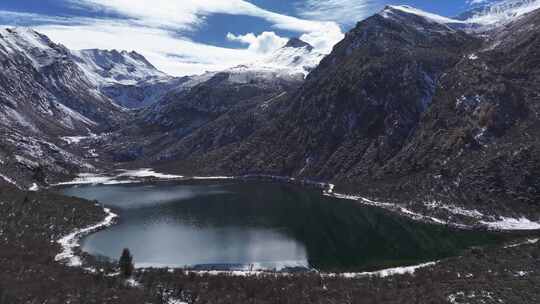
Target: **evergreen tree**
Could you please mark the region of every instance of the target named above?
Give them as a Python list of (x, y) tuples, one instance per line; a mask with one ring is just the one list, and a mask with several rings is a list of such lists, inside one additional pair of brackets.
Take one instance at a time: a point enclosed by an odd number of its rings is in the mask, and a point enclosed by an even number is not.
[(125, 277), (129, 277), (132, 275), (134, 268), (133, 261), (133, 257), (130, 252), (128, 248), (124, 248), (126, 249), (123, 249), (122, 254), (119, 261), (119, 265), (121, 274)]

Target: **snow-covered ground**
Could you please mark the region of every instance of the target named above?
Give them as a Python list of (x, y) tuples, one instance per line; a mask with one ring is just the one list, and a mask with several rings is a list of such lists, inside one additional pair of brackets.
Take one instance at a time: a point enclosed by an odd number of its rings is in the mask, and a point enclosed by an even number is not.
[(434, 266), (439, 262), (438, 261), (430, 262), (412, 266), (390, 268), (372, 272), (348, 273), (343, 273), (339, 275), (348, 278), (355, 278), (369, 276), (375, 276), (383, 278), (388, 276), (408, 274), (414, 274), (418, 269), (430, 267)]
[(499, 230), (540, 230), (540, 223), (532, 221), (524, 217), (519, 218), (499, 217), (499, 220), (495, 221), (481, 221), (481, 223), (492, 229)]
[(389, 5), (386, 9), (381, 12), (380, 15), (386, 18), (392, 18), (396, 12), (400, 12), (419, 16), (429, 21), (442, 24), (454, 24), (467, 23), (460, 20), (453, 19), (435, 14), (424, 11), (407, 5)]
[(538, 243), (540, 240), (540, 239), (536, 238), (532, 239), (527, 239), (526, 241), (517, 243), (510, 244), (504, 247), (505, 248), (513, 248), (525, 245), (529, 245)]
[(28, 190), (31, 191), (36, 192), (34, 191), (39, 191), (39, 186), (35, 183), (33, 183), (29, 188)]
[(96, 185), (100, 184), (104, 185), (136, 183), (141, 182), (144, 178), (149, 178), (165, 180), (180, 179), (184, 176), (160, 173), (156, 172), (152, 169), (146, 168), (131, 170), (119, 170), (119, 173), (112, 175), (93, 173), (81, 173), (74, 180), (55, 184), (56, 186), (63, 185), (78, 185), (91, 184)]
[(15, 181), (8, 177), (2, 174), (0, 174), (0, 178), (1, 178), (6, 181), (6, 182), (11, 184), (17, 187), (18, 187), (17, 183)]
[(148, 168), (141, 168), (143, 169), (131, 170), (121, 170), (123, 173), (118, 174), (117, 177), (124, 177), (143, 178), (147, 178), (149, 177), (161, 179), (176, 179), (181, 178), (184, 176), (177, 175), (165, 174), (156, 172), (152, 169)]
[(74, 249), (80, 246), (79, 241), (81, 237), (87, 234), (92, 232), (109, 226), (113, 224), (113, 222), (117, 215), (107, 208), (104, 208), (104, 211), (107, 215), (103, 221), (99, 223), (92, 225), (82, 229), (77, 229), (71, 233), (61, 238), (56, 242), (61, 245), (62, 251), (55, 256), (55, 261), (60, 261), (64, 263), (69, 266), (78, 267), (82, 266), (82, 262), (79, 256), (76, 255)]
[[(487, 216), (477, 210), (470, 210), (460, 207), (452, 205), (446, 205), (441, 202), (426, 202), (425, 205), (428, 209), (441, 209), (447, 211), (452, 214), (468, 217), (474, 220), (492, 230), (540, 230), (540, 221), (535, 221), (522, 217), (518, 218), (500, 217), (497, 219)], [(334, 191), (335, 185), (329, 184), (327, 188), (323, 193), (325, 195), (342, 199), (353, 200), (366, 205), (381, 208), (395, 212), (415, 220), (431, 222), (436, 224), (449, 225), (459, 228), (472, 228), (472, 227), (447, 221), (445, 220), (414, 212), (400, 205), (391, 203), (377, 202), (360, 196), (354, 195), (341, 194)]]
[[(148, 168), (133, 170), (120, 170), (120, 174), (112, 175), (85, 173), (80, 174), (77, 178), (72, 181), (55, 184), (57, 185), (103, 184), (104, 185), (134, 183), (140, 182), (145, 178), (151, 178), (165, 180), (172, 180), (176, 179), (189, 180), (222, 180), (256, 178), (267, 178), (286, 182), (308, 184), (318, 186), (323, 188), (323, 195), (336, 198), (356, 201), (364, 205), (381, 208), (406, 216), (414, 220), (419, 221), (430, 222), (436, 224), (453, 226), (459, 228), (471, 229), (472, 227), (413, 211), (402, 205), (375, 201), (361, 196), (336, 193), (334, 190), (336, 185), (279, 176), (263, 175), (229, 176), (209, 176), (205, 177), (199, 176), (186, 177), (184, 176), (160, 173)], [(540, 230), (540, 222), (531, 220), (524, 217), (517, 218), (501, 217), (498, 219), (485, 215), (477, 210), (470, 210), (457, 206), (444, 204), (438, 201), (431, 201), (423, 204), (430, 210), (438, 209), (446, 211), (451, 214), (467, 217), (492, 230)]]
[(471, 17), (466, 20), (466, 22), (481, 25), (490, 28), (507, 23), (535, 10), (540, 8), (540, 1), (534, 0), (506, 0), (493, 3), (488, 2), (482, 9), (478, 9)]
[(79, 67), (93, 83), (95, 86), (100, 87), (109, 84), (135, 85), (139, 82), (145, 80), (166, 78), (169, 76), (158, 70), (142, 56), (136, 52), (132, 52), (112, 50), (108, 50), (88, 49), (89, 50), (71, 51), (73, 59)]

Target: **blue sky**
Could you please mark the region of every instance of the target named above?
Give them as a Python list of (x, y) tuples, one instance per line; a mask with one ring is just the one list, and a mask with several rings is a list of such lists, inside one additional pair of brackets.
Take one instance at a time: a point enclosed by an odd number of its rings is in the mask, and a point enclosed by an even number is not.
[(379, 11), (387, 4), (405, 4), (446, 16), (454, 16), (467, 9), (469, 0), (430, 1), (426, 0), (392, 1), (380, 0), (1, 0), (0, 5), (0, 26), (29, 26), (50, 36), (52, 40), (73, 49), (93, 48), (134, 50), (144, 55), (161, 70), (176, 75), (183, 75), (201, 73), (207, 70), (218, 70), (248, 61), (253, 61), (273, 51), (285, 43), (288, 37), (298, 36), (315, 46), (318, 51), (327, 53), (355, 23)]

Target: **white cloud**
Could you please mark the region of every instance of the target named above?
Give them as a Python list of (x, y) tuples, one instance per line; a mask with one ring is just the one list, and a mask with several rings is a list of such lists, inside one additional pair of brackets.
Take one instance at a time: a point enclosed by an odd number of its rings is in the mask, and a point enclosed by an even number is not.
[(329, 54), (332, 50), (333, 46), (344, 38), (344, 35), (338, 25), (328, 26), (325, 30), (306, 33), (300, 36), (300, 39), (310, 44), (320, 52), (324, 54)]
[(152, 0), (150, 4), (148, 0), (68, 0), (79, 6), (87, 6), (95, 10), (103, 10), (127, 16), (139, 20), (143, 20), (146, 26), (157, 26), (168, 27), (178, 29), (192, 29), (198, 26), (204, 22), (204, 16), (220, 13), (222, 14), (251, 16), (261, 18), (273, 24), (275, 28), (299, 32), (310, 32), (323, 30), (328, 24), (327, 22), (321, 22), (302, 19), (272, 12), (261, 8), (253, 4), (243, 0), (156, 0)]
[(304, 18), (326, 21), (334, 21), (346, 26), (351, 26), (382, 9), (385, 1), (379, 0), (306, 0), (297, 5), (297, 12)]
[(86, 49), (90, 48), (109, 49), (135, 50), (144, 56), (159, 69), (174, 75), (184, 75), (197, 74), (211, 70), (219, 70), (257, 59), (257, 54), (245, 49), (232, 49), (212, 46), (194, 42), (184, 38), (179, 39), (172, 32), (165, 30), (138, 26), (128, 23), (102, 21), (84, 25), (71, 26), (61, 25), (46, 25), (34, 27), (39, 31), (47, 35), (54, 41), (60, 42), (72, 49)]
[(231, 33), (227, 33), (227, 39), (231, 41), (236, 41), (245, 44), (249, 45), (248, 49), (256, 53), (263, 54), (267, 54), (272, 52), (278, 49), (283, 46), (287, 43), (288, 39), (279, 36), (273, 32), (264, 32), (257, 36), (253, 33), (249, 33), (244, 35), (235, 35)]
[(334, 44), (343, 38), (343, 34), (338, 24), (334, 22), (306, 20), (269, 11), (243, 0), (102, 0), (63, 0), (68, 5), (77, 9), (91, 10), (96, 17), (106, 15), (110, 19), (76, 17), (72, 18), (52, 17), (36, 14), (16, 13), (8, 18), (1, 10), (0, 20), (10, 25), (29, 24), (38, 24), (35, 28), (47, 35), (54, 41), (61, 43), (72, 49), (84, 49), (89, 48), (134, 50), (142, 54), (158, 68), (172, 75), (181, 75), (198, 74), (210, 70), (219, 70), (258, 59), (286, 43), (286, 38), (281, 37), (270, 30), (262, 33), (229, 33), (228, 39), (247, 45), (247, 49), (232, 49), (207, 45), (193, 41), (184, 34), (192, 34), (204, 25), (208, 16), (219, 13), (233, 15), (242, 15), (260, 18), (270, 23), (272, 28), (296, 32), (302, 39), (318, 48), (322, 52), (329, 52)]

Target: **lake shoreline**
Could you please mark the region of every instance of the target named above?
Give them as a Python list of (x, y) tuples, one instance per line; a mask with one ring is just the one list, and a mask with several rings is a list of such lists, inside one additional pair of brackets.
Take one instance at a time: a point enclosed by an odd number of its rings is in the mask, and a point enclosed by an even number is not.
[[(96, 262), (93, 271), (79, 267), (68, 267), (53, 260), (59, 249), (58, 243), (48, 241), (69, 233), (73, 227), (85, 227), (101, 221), (106, 216), (103, 210), (86, 201), (75, 205), (76, 210), (101, 210), (101, 216), (89, 217), (85, 221), (65, 227), (58, 226), (55, 233), (45, 228), (52, 224), (61, 222), (52, 218), (40, 217), (35, 213), (29, 213), (30, 229), (34, 226), (44, 232), (39, 242), (22, 240), (21, 245), (8, 243), (5, 248), (1, 243), (0, 257), (7, 258), (8, 263), (3, 266), (5, 277), (3, 283), (8, 299), (14, 299), (19, 302), (46, 297), (62, 295), (61, 299), (68, 299), (73, 290), (93, 290), (86, 298), (101, 304), (113, 296), (122, 300), (118, 303), (137, 303), (143, 299), (152, 299), (165, 288), (178, 298), (187, 299), (194, 294), (210, 301), (223, 290), (228, 290), (230, 296), (240, 302), (251, 294), (250, 290), (269, 290), (266, 294), (255, 293), (256, 296), (276, 301), (284, 296), (295, 299), (309, 291), (314, 297), (340, 302), (347, 301), (346, 294), (359, 293), (368, 297), (401, 297), (405, 300), (414, 298), (402, 296), (413, 293), (415, 286), (425, 285), (428, 292), (425, 297), (442, 301), (457, 294), (469, 295), (474, 291), (481, 289), (509, 303), (513, 298), (513, 290), (520, 290), (522, 299), (533, 299), (540, 279), (536, 272), (536, 260), (530, 257), (540, 254), (538, 242), (532, 242), (527, 238), (504, 245), (484, 249), (478, 248), (468, 250), (458, 257), (446, 258), (433, 266), (417, 269), (413, 275), (397, 273), (390, 277), (358, 277), (348, 278), (342, 275), (338, 276), (322, 277), (316, 272), (293, 274), (289, 276), (277, 276), (273, 273), (265, 273), (255, 276), (232, 276), (226, 273), (211, 275), (204, 273), (192, 273), (179, 269), (151, 269), (137, 270), (133, 279), (140, 284), (134, 287), (118, 275), (116, 265)], [(39, 197), (40, 201), (36, 206), (46, 211), (59, 204), (59, 198), (64, 200), (66, 206), (81, 200), (62, 197), (49, 199), (41, 192), (29, 193), (31, 200)], [(10, 205), (15, 211), (23, 207), (24, 192)], [(8, 253), (14, 249), (18, 251), (23, 249), (25, 259), (12, 259)], [(56, 214), (60, 220), (71, 213), (71, 208), (60, 208)], [(3, 192), (3, 202), (10, 202), (9, 194), (19, 190)], [(50, 262), (43, 262), (43, 254), (49, 257)], [(21, 276), (21, 266), (34, 272), (25, 271)], [(396, 279), (403, 283), (396, 286)], [(212, 287), (211, 291), (207, 288), (208, 284)], [(182, 285), (182, 294), (178, 289)], [(487, 279), (489, 286), (484, 285)], [(40, 248), (48, 248), (45, 252)]]
[[(237, 176), (186, 176), (163, 173), (159, 173), (149, 168), (140, 169), (117, 169), (110, 173), (98, 174), (81, 174), (76, 178), (70, 181), (53, 184), (51, 187), (86, 185), (109, 185), (130, 184), (150, 182), (163, 182), (209, 180), (265, 181), (276, 181), (321, 189), (323, 195), (341, 199), (355, 201), (362, 205), (380, 208), (415, 221), (449, 227), (456, 229), (481, 231), (485, 230), (506, 232), (511, 231), (540, 231), (540, 223), (524, 217), (515, 217), (500, 215), (496, 217), (483, 214), (476, 210), (471, 210), (452, 205), (446, 205), (439, 202), (425, 202), (426, 209), (418, 211), (405, 204), (382, 202), (370, 199), (357, 194), (340, 193), (335, 191), (337, 185), (332, 183), (284, 176), (257, 174), (252, 174)], [(445, 211), (445, 217), (437, 217), (425, 211)]]
[[(402, 215), (417, 222), (426, 223), (432, 225), (434, 224), (452, 229), (470, 231), (485, 231), (485, 229), (478, 229), (474, 227), (465, 227), (462, 225), (448, 225), (414, 216), (409, 212), (400, 212), (404, 209), (396, 209), (396, 206), (388, 204), (380, 204), (361, 197), (349, 197), (333, 192), (335, 185), (323, 183), (276, 176), (262, 175), (252, 176), (232, 177), (190, 177), (173, 178), (169, 177), (165, 179), (145, 176), (144, 178), (139, 177), (135, 180), (128, 180), (134, 183), (157, 183), (166, 181), (171, 183), (191, 181), (210, 180), (260, 181), (276, 181), (282, 183), (294, 184), (303, 186), (314, 187), (322, 190), (322, 195), (334, 198), (347, 200), (358, 201), (363, 205), (385, 209), (393, 214)], [(182, 269), (188, 271), (198, 271), (202, 273), (212, 271), (217, 271), (218, 273), (239, 271), (243, 273), (250, 272), (245, 269), (251, 268), (246, 263), (243, 268), (220, 269), (213, 266), (206, 268), (195, 265), (192, 267), (157, 267), (158, 268), (165, 268)], [(284, 267), (286, 271), (266, 269), (252, 269), (252, 271), (262, 271), (266, 273), (285, 273), (290, 274), (291, 270), (294, 272), (308, 272), (313, 270), (308, 268), (300, 269), (296, 267)], [(73, 236), (79, 240), (89, 233), (108, 228), (112, 223), (107, 223), (102, 227), (96, 228), (89, 232), (85, 231), (82, 235)], [(74, 247), (78, 255), (83, 256), (90, 255), (83, 252), (80, 245), (77, 241)], [(127, 184), (126, 181), (118, 180), (120, 181), (113, 180), (111, 185), (118, 185)], [(94, 185), (97, 183), (91, 183), (73, 184), (71, 183), (58, 186), (72, 186), (88, 184)], [(371, 273), (392, 269), (397, 267), (384, 268), (386, 267), (381, 267)], [(336, 275), (340, 273), (351, 273), (344, 270), (339, 272), (330, 272), (326, 275)], [(418, 264), (411, 263), (402, 265), (397, 268), (404, 267), (414, 266)], [(154, 267), (139, 267), (139, 269), (149, 269)], [(423, 264), (430, 261), (429, 260), (418, 263)], [(358, 274), (367, 272), (356, 272)], [(517, 231), (516, 234), (521, 234)]]

